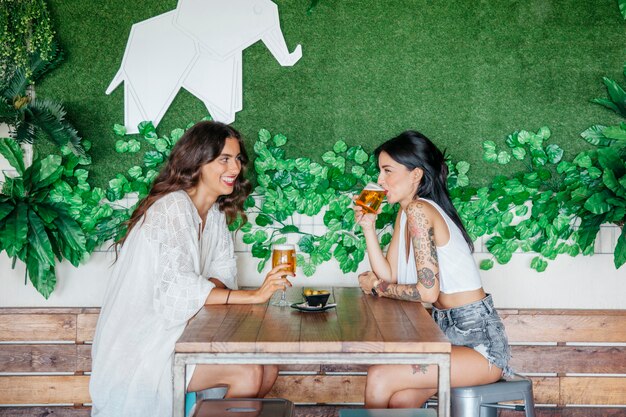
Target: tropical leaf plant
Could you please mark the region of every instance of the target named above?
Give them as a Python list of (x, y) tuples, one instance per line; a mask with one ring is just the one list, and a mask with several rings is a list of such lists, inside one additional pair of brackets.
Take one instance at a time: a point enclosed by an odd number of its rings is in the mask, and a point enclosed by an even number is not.
[(31, 166), (24, 168), (22, 151), (17, 142), (9, 138), (2, 138), (0, 142), (0, 152), (14, 168), (18, 175), (11, 177), (5, 176), (0, 197), (0, 251), (6, 251), (8, 256), (14, 259), (13, 266), (18, 258), (26, 264), (26, 274), (37, 290), (47, 299), (56, 285), (55, 260), (67, 259), (76, 267), (87, 253), (87, 239), (81, 226), (72, 216), (70, 212), (71, 206), (61, 201), (55, 200), (51, 194), (55, 184), (62, 178), (64, 170), (61, 155), (49, 155), (44, 158), (35, 157)]
[(83, 150), (80, 144), (81, 138), (71, 124), (65, 119), (66, 113), (61, 103), (47, 98), (35, 98), (29, 87), (32, 81), (36, 80), (60, 62), (60, 56), (56, 43), (52, 43), (55, 49), (50, 61), (42, 59), (41, 55), (36, 53), (31, 56), (29, 70), (31, 75), (29, 79), (27, 69), (19, 68), (9, 75), (5, 86), (0, 93), (0, 123), (6, 123), (10, 129), (10, 136), (19, 143), (31, 143), (41, 140), (47, 140), (59, 146), (68, 146), (75, 154), (82, 154)]

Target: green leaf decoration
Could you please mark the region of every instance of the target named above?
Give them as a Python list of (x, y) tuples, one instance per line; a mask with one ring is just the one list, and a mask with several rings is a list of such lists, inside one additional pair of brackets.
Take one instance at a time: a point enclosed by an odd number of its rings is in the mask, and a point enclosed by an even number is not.
[(274, 143), (275, 146), (280, 147), (286, 144), (287, 142), (287, 138), (285, 135), (281, 134), (276, 134), (273, 139)]
[(592, 213), (595, 214), (603, 214), (608, 212), (613, 207), (607, 203), (606, 199), (611, 195), (606, 192), (600, 192), (602, 193), (597, 193), (593, 195), (585, 202), (584, 207)]
[[(613, 80), (612, 80), (604, 76), (603, 80), (613, 106), (607, 106), (622, 116), (626, 118), (626, 94), (619, 84)], [(599, 100), (595, 100), (596, 103), (607, 105)]]
[(614, 253), (614, 262), (616, 269), (621, 268), (626, 262), (626, 223), (622, 228), (622, 230), (617, 242)]
[(464, 161), (461, 161), (456, 164), (456, 169), (459, 174), (466, 174), (469, 170), (470, 169), (470, 165), (468, 162)]
[(593, 145), (598, 146), (607, 146), (611, 144), (613, 140), (606, 138), (603, 133), (607, 126), (599, 125), (594, 125), (585, 130), (581, 134), (584, 140)]
[(514, 147), (511, 152), (514, 158), (518, 160), (522, 160), (524, 159), (526, 155), (526, 151), (524, 148), (520, 147)]
[(128, 142), (125, 141), (120, 139), (115, 142), (115, 151), (119, 153), (124, 153), (128, 151), (129, 145), (128, 147)]
[(543, 126), (538, 130), (537, 135), (543, 141), (544, 141), (550, 138), (551, 134), (551, 133), (550, 129), (546, 126)]
[(534, 257), (531, 262), (531, 268), (535, 269), (538, 272), (544, 272), (547, 267), (547, 262), (540, 257)]
[(606, 138), (612, 141), (609, 144), (609, 145), (615, 142), (615, 140), (622, 141), (626, 141), (626, 130), (620, 125), (618, 126), (610, 126), (605, 128), (602, 133), (605, 138)]
[(363, 164), (368, 161), (369, 157), (367, 153), (362, 149), (359, 147), (356, 152), (354, 158), (355, 162), (359, 164)]
[(619, 9), (621, 14), (625, 21), (626, 19), (626, 0), (618, 0)]
[(273, 223), (272, 219), (267, 215), (262, 213), (256, 217), (255, 222), (258, 226), (263, 227), (267, 226)]
[(480, 262), (479, 267), (482, 270), (489, 270), (493, 268), (494, 264), (493, 260), (489, 259), (485, 259)]
[(309, 235), (304, 235), (300, 240), (298, 244), (300, 252), (309, 254), (313, 252), (315, 248), (314, 243), (314, 239), (313, 237)]
[(564, 153), (563, 149), (558, 146), (559, 145), (553, 144), (551, 144), (546, 147), (546, 151), (545, 152), (547, 155), (548, 162), (552, 163), (553, 164), (558, 164), (562, 158)]
[(0, 153), (17, 172), (20, 176), (24, 174), (25, 168), (23, 158), (23, 153), (18, 143), (14, 139), (8, 138), (2, 138), (0, 141)]
[(55, 262), (51, 243), (46, 231), (45, 225), (39, 216), (32, 210), (28, 210), (29, 232), (28, 230), (29, 249), (29, 253), (35, 256), (39, 261), (41, 265), (46, 264), (50, 266), (54, 266)]
[(33, 285), (42, 296), (47, 300), (56, 286), (56, 278), (53, 266), (51, 266), (41, 262), (36, 256), (28, 256), (26, 260), (26, 265), (29, 278)]
[(333, 147), (333, 151), (336, 153), (341, 153), (346, 152), (348, 148), (346, 143), (342, 140), (338, 140), (334, 145)]
[(266, 143), (271, 139), (271, 135), (269, 131), (265, 129), (260, 129), (259, 131), (258, 138), (261, 143)]
[(158, 152), (154, 151), (150, 151), (145, 154), (144, 153), (143, 161), (145, 166), (149, 168), (153, 168), (161, 164), (164, 160), (164, 158), (162, 154)]
[(126, 135), (127, 131), (126, 127), (124, 125), (116, 124), (115, 124), (113, 128), (114, 133), (118, 136), (122, 136), (122, 137)]
[(156, 130), (152, 122), (146, 121), (139, 123), (138, 128), (139, 134), (145, 137), (149, 136), (153, 134), (156, 134)]
[(575, 157), (575, 158), (573, 162), (577, 165), (582, 168), (590, 168), (592, 165), (592, 161), (589, 155), (588, 155), (584, 152), (579, 154)]
[(41, 160), (41, 165), (38, 176), (39, 180), (36, 188), (41, 188), (53, 183), (61, 177), (62, 171), (61, 163), (62, 159), (59, 155), (48, 155), (47, 157)]
[(509, 163), (511, 159), (511, 157), (509, 153), (505, 151), (500, 151), (497, 156), (497, 160), (498, 164), (503, 165), (505, 165)]
[(28, 208), (26, 204), (21, 202), (18, 202), (13, 210), (4, 218), (4, 227), (0, 228), (0, 239), (1, 245), (9, 257), (13, 257), (17, 256), (27, 242), (27, 238), (29, 225), (28, 214)]
[(130, 139), (127, 144), (128, 146), (127, 151), (130, 153), (135, 153), (139, 152), (141, 148), (141, 144), (138, 140), (134, 139)]

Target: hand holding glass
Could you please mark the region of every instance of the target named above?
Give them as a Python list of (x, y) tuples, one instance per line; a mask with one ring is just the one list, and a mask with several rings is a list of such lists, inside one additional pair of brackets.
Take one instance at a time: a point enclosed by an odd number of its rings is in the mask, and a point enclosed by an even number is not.
[(369, 182), (364, 188), (359, 196), (355, 201), (355, 204), (359, 205), (363, 210), (366, 213), (376, 214), (385, 196), (385, 191), (382, 187), (375, 183)]
[[(295, 275), (296, 265), (296, 259), (295, 246), (292, 244), (282, 244), (278, 245), (274, 245), (272, 255), (272, 268), (282, 264), (288, 264), (289, 266), (283, 270), (291, 273)], [(283, 288), (281, 296), (279, 300), (272, 303), (272, 305), (281, 306), (287, 306), (285, 289)]]

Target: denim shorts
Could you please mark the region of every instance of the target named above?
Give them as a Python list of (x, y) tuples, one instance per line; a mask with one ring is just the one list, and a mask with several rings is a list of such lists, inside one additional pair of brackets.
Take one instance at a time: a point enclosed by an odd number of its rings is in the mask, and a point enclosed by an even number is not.
[(432, 306), (432, 317), (453, 345), (470, 347), (485, 357), (489, 362), (502, 370), (505, 377), (511, 376), (513, 372), (508, 363), (511, 357), (510, 349), (502, 321), (493, 305), (492, 297), (488, 294), (484, 299), (473, 303), (450, 309), (438, 309)]

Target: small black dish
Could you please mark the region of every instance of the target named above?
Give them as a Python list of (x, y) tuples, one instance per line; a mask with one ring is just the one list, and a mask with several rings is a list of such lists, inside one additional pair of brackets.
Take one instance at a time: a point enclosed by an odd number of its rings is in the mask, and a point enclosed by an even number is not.
[(306, 302), (303, 302), (299, 303), (293, 303), (290, 307), (303, 312), (320, 312), (328, 310), (336, 307), (336, 303), (327, 304), (324, 306), (309, 306)]
[(326, 294), (305, 295), (303, 294), (304, 297), (309, 307), (323, 307), (327, 304), (330, 294), (331, 293), (324, 293)]

